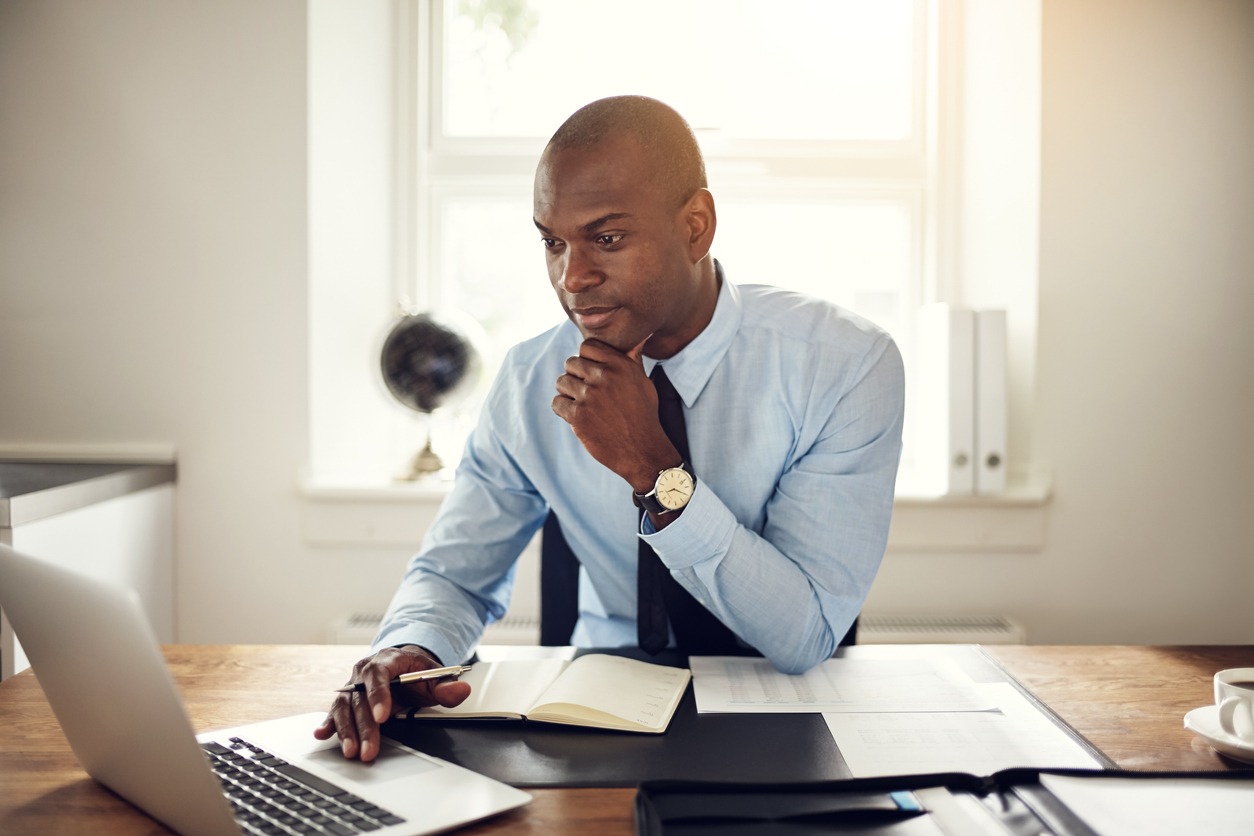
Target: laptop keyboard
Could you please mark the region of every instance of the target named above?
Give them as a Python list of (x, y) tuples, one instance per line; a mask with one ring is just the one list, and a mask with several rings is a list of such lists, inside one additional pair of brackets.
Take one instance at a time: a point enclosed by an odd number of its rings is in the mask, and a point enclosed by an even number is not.
[(225, 743), (207, 742), (202, 744), (232, 806), (237, 822), (245, 833), (272, 836), (280, 834), (331, 834), (338, 836), (375, 831), (387, 826), (403, 823), (404, 819), (358, 797), (294, 764), (289, 763), (238, 737), (233, 737)]

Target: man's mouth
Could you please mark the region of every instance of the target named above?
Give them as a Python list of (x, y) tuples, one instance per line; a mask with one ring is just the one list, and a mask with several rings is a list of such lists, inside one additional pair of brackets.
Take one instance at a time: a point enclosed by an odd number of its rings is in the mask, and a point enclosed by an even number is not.
[(575, 319), (576, 324), (583, 330), (588, 331), (595, 330), (606, 325), (620, 308), (616, 306), (598, 306), (592, 307), (571, 308), (571, 312)]

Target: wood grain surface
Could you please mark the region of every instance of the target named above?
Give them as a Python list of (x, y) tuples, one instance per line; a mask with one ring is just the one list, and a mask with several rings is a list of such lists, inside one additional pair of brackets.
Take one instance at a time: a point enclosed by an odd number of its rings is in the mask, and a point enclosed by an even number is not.
[[(1217, 755), (1182, 727), (1185, 712), (1212, 701), (1212, 673), (1226, 667), (1254, 666), (1254, 647), (1033, 646), (989, 646), (986, 650), (1010, 673), (1121, 768), (1144, 770), (1197, 770), (1250, 768)], [(43, 834), (148, 834), (168, 831), (87, 777), (78, 765), (34, 676), (28, 670), (0, 684), (0, 833)], [(344, 683), (353, 662), (366, 652), (364, 647), (340, 646), (177, 646), (163, 649), (197, 732), (327, 708), (331, 689)], [(476, 834), (597, 834), (625, 836), (633, 832), (632, 811), (633, 789), (533, 789), (534, 802), (523, 808), (460, 832)]]

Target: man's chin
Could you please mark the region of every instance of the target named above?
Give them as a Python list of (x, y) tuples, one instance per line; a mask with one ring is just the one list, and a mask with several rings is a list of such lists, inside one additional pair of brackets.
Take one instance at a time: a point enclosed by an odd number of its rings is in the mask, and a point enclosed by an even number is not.
[(629, 340), (612, 338), (604, 335), (597, 335), (584, 335), (588, 339), (597, 340), (624, 354), (628, 353), (638, 343), (634, 343)]
[(637, 338), (619, 331), (610, 329), (589, 329), (581, 327), (576, 321), (576, 326), (585, 340), (594, 340), (609, 346), (625, 354), (637, 346), (646, 336), (642, 335)]

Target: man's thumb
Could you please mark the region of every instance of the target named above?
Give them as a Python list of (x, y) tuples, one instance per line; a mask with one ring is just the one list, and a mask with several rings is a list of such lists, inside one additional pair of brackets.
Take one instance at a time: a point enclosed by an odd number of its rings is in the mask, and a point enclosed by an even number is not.
[(643, 350), (645, 345), (654, 334), (651, 333), (638, 344), (626, 353), (629, 358), (643, 367)]

